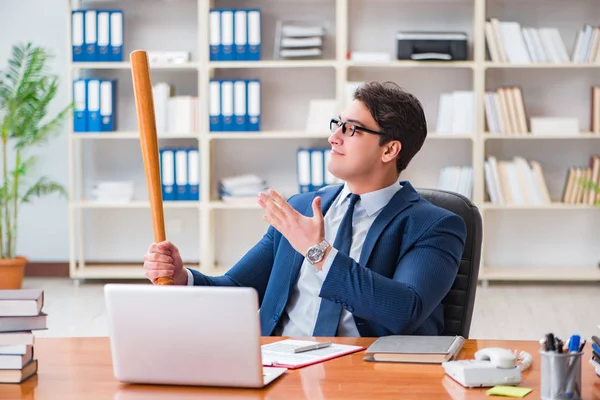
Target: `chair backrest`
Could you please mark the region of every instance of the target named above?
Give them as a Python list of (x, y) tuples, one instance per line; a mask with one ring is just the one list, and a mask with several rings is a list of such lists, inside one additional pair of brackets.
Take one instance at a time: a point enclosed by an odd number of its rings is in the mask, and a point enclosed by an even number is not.
[(459, 335), (468, 338), (471, 324), (476, 292), (480, 262), (482, 241), (482, 219), (478, 208), (467, 198), (460, 194), (444, 190), (434, 189), (417, 189), (418, 193), (426, 200), (437, 206), (450, 211), (462, 217), (466, 225), (467, 234), (465, 247), (459, 267), (457, 276), (449, 292), (442, 302), (444, 309), (444, 336)]

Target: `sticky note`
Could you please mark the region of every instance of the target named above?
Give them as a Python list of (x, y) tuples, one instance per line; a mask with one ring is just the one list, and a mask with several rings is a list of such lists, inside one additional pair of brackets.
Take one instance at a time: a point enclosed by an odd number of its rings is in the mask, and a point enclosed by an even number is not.
[(487, 391), (485, 395), (497, 395), (511, 397), (521, 398), (525, 396), (533, 390), (531, 389), (518, 387), (508, 386), (495, 386)]

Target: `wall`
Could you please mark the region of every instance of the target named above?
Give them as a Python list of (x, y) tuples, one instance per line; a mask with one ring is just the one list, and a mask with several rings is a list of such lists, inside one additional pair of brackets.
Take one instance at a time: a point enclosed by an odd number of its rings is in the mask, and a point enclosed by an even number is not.
[[(2, 33), (0, 37), (0, 68), (4, 69), (11, 54), (11, 46), (20, 41), (31, 41), (36, 45), (45, 47), (56, 56), (50, 65), (49, 71), (59, 77), (61, 84), (54, 101), (49, 108), (50, 116), (54, 115), (64, 107), (67, 101), (66, 63), (66, 28), (63, 22), (66, 14), (67, 3), (63, 1), (27, 0), (3, 0), (0, 4), (0, 25)], [(53, 195), (36, 200), (20, 208), (18, 232), (17, 252), (33, 261), (68, 261), (68, 199)], [(47, 144), (42, 147), (32, 150), (30, 154), (38, 156), (38, 163), (31, 178), (32, 183), (38, 177), (44, 175), (68, 188), (67, 137), (63, 127), (58, 134)]]

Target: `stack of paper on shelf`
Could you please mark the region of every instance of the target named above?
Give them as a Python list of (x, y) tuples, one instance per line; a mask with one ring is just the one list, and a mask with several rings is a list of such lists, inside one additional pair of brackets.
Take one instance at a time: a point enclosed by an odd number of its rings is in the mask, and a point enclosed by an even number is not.
[(125, 203), (133, 200), (134, 189), (134, 185), (132, 181), (101, 181), (95, 185), (92, 191), (92, 198), (94, 202), (111, 203)]
[(470, 166), (448, 166), (441, 169), (438, 185), (438, 189), (450, 191), (461, 194), (469, 199), (472, 197), (473, 175), (473, 168)]
[(488, 156), (484, 164), (484, 170), (486, 187), (490, 200), (493, 204), (538, 205), (550, 204), (551, 200), (549, 194), (543, 175), (541, 165), (536, 161), (528, 161), (521, 157), (515, 156), (512, 161), (499, 161), (493, 156)]
[(199, 132), (200, 123), (198, 97), (194, 96), (174, 96), (174, 89), (169, 83), (159, 82), (153, 86), (153, 92), (156, 126), (157, 133), (162, 134), (192, 135)]
[(468, 91), (458, 90), (451, 93), (443, 93), (440, 95), (436, 133), (439, 134), (473, 134), (475, 126), (475, 96), (473, 91)]
[(269, 190), (266, 181), (258, 176), (251, 174), (247, 174), (224, 178), (220, 181), (219, 194), (221, 199), (226, 202), (257, 202), (259, 192)]
[(0, 383), (20, 383), (37, 373), (39, 363), (34, 354), (34, 339), (33, 330), (47, 329), (46, 314), (42, 312), (44, 301), (44, 292), (40, 289), (23, 289), (19, 290), (0, 290)]
[(492, 91), (486, 91), (484, 98), (484, 103), (486, 116), (486, 120), (488, 131), (493, 134), (501, 134), (515, 136), (528, 134), (529, 130), (527, 122), (527, 117), (521, 88), (517, 86), (499, 87), (496, 92)]
[(590, 157), (588, 166), (574, 166), (568, 169), (567, 175), (564, 186), (562, 200), (566, 204), (593, 205), (600, 201), (600, 195), (594, 191), (592, 185), (600, 186), (600, 156), (594, 155)]
[(325, 27), (321, 25), (307, 22), (295, 21), (278, 21), (276, 37), (276, 56), (283, 59), (290, 58), (320, 58), (323, 53), (323, 44), (325, 32)]
[(520, 23), (513, 21), (501, 21), (496, 18), (490, 18), (485, 25), (485, 36), (490, 59), (495, 62), (499, 62), (515, 64), (548, 63), (566, 63), (570, 61), (565, 45), (557, 28), (544, 27), (538, 28), (522, 27)]

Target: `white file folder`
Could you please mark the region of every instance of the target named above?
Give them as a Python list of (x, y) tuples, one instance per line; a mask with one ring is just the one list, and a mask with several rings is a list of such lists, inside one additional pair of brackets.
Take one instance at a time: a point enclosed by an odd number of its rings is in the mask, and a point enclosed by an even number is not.
[(115, 122), (114, 114), (115, 106), (114, 102), (115, 100), (115, 92), (116, 80), (104, 80), (100, 82), (100, 111), (99, 109), (100, 117), (100, 130), (104, 132), (110, 132), (115, 131), (114, 121)]
[(247, 59), (247, 12), (244, 10), (235, 10), (234, 17), (234, 44), (235, 52), (234, 50), (236, 60), (242, 61)]
[(225, 61), (232, 61), (235, 59), (234, 54), (234, 29), (233, 10), (221, 10), (221, 49), (222, 51), (220, 55), (221, 59)]
[(222, 125), (222, 131), (234, 131), (233, 110), (233, 81), (229, 80), (222, 80), (221, 83), (221, 103)]
[(179, 149), (175, 151), (175, 171), (176, 179), (175, 177), (176, 193), (176, 200), (188, 200), (188, 170), (187, 149)]
[(98, 61), (97, 56), (97, 12), (94, 10), (85, 10), (85, 49), (86, 47), (85, 56), (85, 60), (89, 62)]
[(85, 79), (76, 79), (73, 84), (73, 99), (74, 103), (73, 122), (73, 126), (74, 132), (87, 132), (87, 83)]
[(235, 118), (234, 125), (234, 131), (246, 131), (247, 109), (246, 81), (242, 80), (237, 80), (233, 82), (234, 88), (234, 114)]
[(211, 80), (209, 84), (209, 93), (210, 97), (209, 101), (209, 105), (210, 131), (222, 131), (221, 99), (221, 82), (218, 80)]
[(260, 131), (261, 117), (261, 95), (260, 91), (261, 87), (260, 81), (256, 80), (249, 80), (247, 90), (247, 112), (248, 116), (247, 123), (247, 131)]
[(310, 154), (309, 149), (299, 148), (297, 152), (297, 173), (299, 189), (299, 193), (309, 192), (310, 190), (311, 179), (310, 166)]
[(71, 31), (72, 49), (72, 62), (82, 62), (86, 61), (86, 52), (84, 40), (85, 35), (84, 32), (84, 10), (76, 10), (72, 12), (72, 27)]
[(188, 200), (199, 200), (199, 154), (197, 149), (188, 149), (188, 156), (187, 160), (188, 164)]
[(220, 61), (221, 32), (221, 16), (219, 10), (211, 10), (209, 14), (209, 43), (210, 61)]
[(98, 33), (97, 42), (98, 45), (97, 50), (97, 61), (105, 62), (110, 61), (109, 47), (110, 43), (110, 12), (106, 11), (99, 11), (97, 18), (97, 28)]
[(100, 109), (100, 80), (96, 79), (89, 79), (87, 82), (87, 106), (88, 111), (87, 116), (87, 127), (89, 132), (101, 132)]
[(311, 161), (311, 186), (310, 190), (313, 191), (323, 187), (324, 185), (324, 153), (323, 149), (313, 149), (310, 151)]

